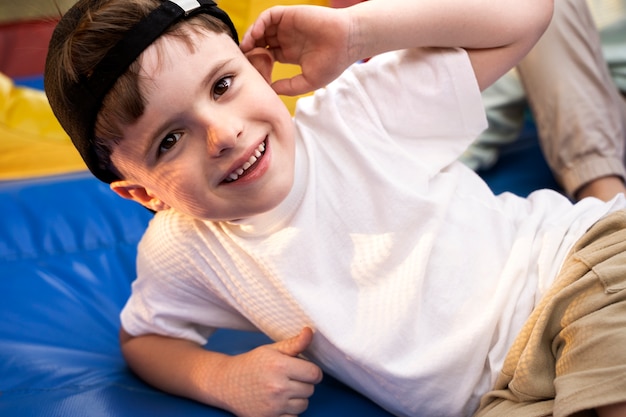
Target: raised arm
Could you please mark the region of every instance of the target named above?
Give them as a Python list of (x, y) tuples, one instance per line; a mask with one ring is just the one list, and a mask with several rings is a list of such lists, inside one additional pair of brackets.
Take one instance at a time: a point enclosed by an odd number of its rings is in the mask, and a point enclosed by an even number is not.
[(256, 47), (268, 47), (278, 61), (300, 65), (303, 73), (289, 80), (278, 80), (273, 86), (279, 94), (295, 95), (321, 87), (334, 79), (351, 64), (359, 60), (387, 51), (417, 47), (460, 47), (468, 50), (479, 85), (483, 89), (511, 68), (529, 51), (548, 25), (552, 11), (552, 0), (531, 0), (525, 1), (503, 0), (496, 2), (485, 0), (370, 0), (347, 8), (337, 9), (313, 6), (279, 6), (264, 11), (243, 37), (241, 45), (244, 52)]
[(193, 342), (156, 335), (133, 337), (121, 329), (120, 338), (123, 354), (131, 369), (147, 382), (164, 391), (227, 410), (241, 417), (272, 417), (301, 414), (308, 406), (308, 398), (313, 394), (314, 386), (323, 378), (320, 369), (312, 363), (297, 357), (312, 341), (312, 329), (304, 328), (299, 335), (274, 344), (262, 346), (244, 354), (230, 356), (207, 350)]

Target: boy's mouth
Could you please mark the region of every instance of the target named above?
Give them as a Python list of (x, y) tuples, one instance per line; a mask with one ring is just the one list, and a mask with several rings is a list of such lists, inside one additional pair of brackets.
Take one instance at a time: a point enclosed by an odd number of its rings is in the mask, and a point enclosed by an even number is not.
[(231, 172), (224, 181), (226, 183), (231, 183), (246, 175), (246, 174), (261, 158), (265, 152), (266, 148), (265, 140), (256, 148), (254, 152), (246, 162), (240, 167)]

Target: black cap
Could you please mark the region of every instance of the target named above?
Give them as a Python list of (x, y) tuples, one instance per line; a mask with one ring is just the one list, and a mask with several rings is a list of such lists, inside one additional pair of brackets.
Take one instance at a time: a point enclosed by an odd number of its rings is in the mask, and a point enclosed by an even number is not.
[(91, 172), (103, 182), (110, 183), (118, 179), (115, 174), (102, 166), (96, 151), (94, 132), (95, 122), (104, 98), (116, 81), (142, 53), (149, 46), (174, 23), (202, 13), (215, 17), (227, 25), (234, 41), (238, 43), (237, 31), (228, 15), (211, 0), (166, 0), (131, 28), (98, 64), (91, 74), (78, 74), (78, 80), (74, 81), (67, 77), (59, 80), (49, 76), (59, 64), (60, 55), (59, 51), (67, 39), (75, 30), (87, 10), (98, 7), (108, 0), (80, 0), (66, 12), (57, 25), (50, 41), (44, 76), (44, 87), (53, 112), (79, 152)]

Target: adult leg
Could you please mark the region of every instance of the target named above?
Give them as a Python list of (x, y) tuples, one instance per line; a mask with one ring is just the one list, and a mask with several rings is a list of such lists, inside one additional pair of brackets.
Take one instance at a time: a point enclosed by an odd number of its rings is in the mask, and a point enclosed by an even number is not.
[(570, 197), (579, 198), (578, 194), (582, 187), (600, 178), (610, 178), (617, 182), (616, 191), (623, 191), (623, 180), (626, 176), (623, 160), (624, 151), (626, 107), (610, 75), (602, 53), (599, 35), (585, 0), (556, 0), (553, 20), (546, 32), (537, 44), (517, 67), (536, 123), (544, 155), (556, 178)]

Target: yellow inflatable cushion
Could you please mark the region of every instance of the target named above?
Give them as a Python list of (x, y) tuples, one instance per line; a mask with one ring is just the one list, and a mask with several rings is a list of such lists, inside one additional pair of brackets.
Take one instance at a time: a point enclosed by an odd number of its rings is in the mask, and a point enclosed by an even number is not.
[[(10, 78), (0, 74), (0, 180), (8, 180), (73, 172), (87, 169), (82, 160), (55, 118), (42, 91), (24, 87), (16, 87)], [(286, 0), (282, 1), (272, 0), (220, 0), (218, 5), (228, 12), (241, 37), (262, 10), (277, 4), (305, 4), (328, 5), (329, 0), (314, 0), (308, 1)], [(277, 64), (274, 70), (274, 78), (291, 77), (297, 73), (297, 67), (289, 65)], [(282, 97), (292, 114), (298, 97)]]
[(0, 180), (17, 179), (27, 177), (57, 174), (82, 170), (86, 169), (84, 163), (54, 116), (45, 95), (39, 90), (15, 87), (11, 79), (0, 73)]

